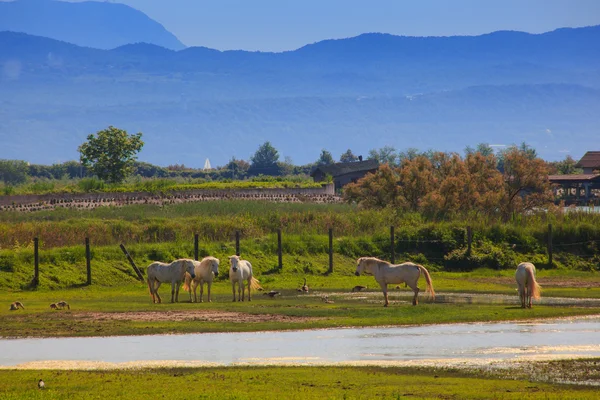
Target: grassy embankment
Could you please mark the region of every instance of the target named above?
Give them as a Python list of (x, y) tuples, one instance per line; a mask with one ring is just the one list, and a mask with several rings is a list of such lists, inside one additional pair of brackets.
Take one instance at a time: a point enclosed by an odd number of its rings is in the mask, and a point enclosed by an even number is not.
[[(600, 239), (600, 217), (585, 215), (533, 218), (502, 224), (480, 221), (427, 222), (415, 215), (399, 216), (383, 211), (361, 211), (345, 205), (284, 204), (233, 202), (196, 203), (163, 207), (135, 206), (84, 211), (62, 210), (24, 214), (0, 213), (0, 303), (7, 305), (0, 310), (1, 334), (5, 336), (64, 336), (307, 328), (313, 327), (432, 323), (549, 317), (598, 313), (596, 308), (553, 307), (541, 306), (525, 311), (503, 304), (431, 304), (424, 302), (416, 308), (403, 303), (382, 309), (381, 296), (372, 277), (354, 277), (355, 258), (371, 254), (385, 259), (390, 255), (389, 226), (396, 226), (396, 259), (417, 261), (431, 270), (436, 292), (504, 293), (516, 297), (513, 272), (518, 261), (531, 260), (537, 264), (545, 296), (600, 298), (596, 247)], [(124, 242), (134, 259), (143, 268), (155, 259), (165, 261), (193, 255), (193, 233), (200, 234), (200, 255), (214, 255), (222, 260), (220, 277), (214, 285), (215, 301), (211, 304), (151, 305), (146, 285), (136, 281), (135, 275), (117, 244)], [(313, 318), (307, 321), (271, 321), (251, 323), (180, 321), (99, 320), (90, 325), (89, 318), (78, 314), (82, 311), (112, 312), (204, 309), (260, 314), (273, 314)], [(272, 299), (258, 294), (252, 303), (232, 304), (230, 287), (227, 278), (227, 256), (235, 252), (233, 238), (237, 229), (242, 233), (241, 251), (243, 256), (252, 261), (256, 274), (266, 289), (282, 291), (283, 297)], [(29, 285), (33, 274), (33, 255), (31, 238), (40, 237), (40, 286), (35, 290)], [(86, 235), (92, 240), (92, 287), (85, 287), (85, 251), (81, 243)], [(554, 223), (555, 263), (548, 267), (545, 238), (548, 221)], [(328, 237), (325, 233), (330, 226), (334, 227), (334, 274), (328, 274)], [(283, 230), (283, 270), (277, 268), (276, 236), (272, 233), (279, 228)], [(71, 312), (51, 312), (47, 305), (62, 299), (74, 305)], [(472, 226), (475, 233), (472, 255), (466, 255), (466, 223)], [(349, 290), (356, 284), (368, 286), (373, 296), (348, 295)], [(312, 290), (310, 296), (298, 296), (297, 290), (305, 276)], [(28, 309), (14, 313), (8, 311), (8, 305), (15, 300), (23, 301)], [(392, 289), (394, 300), (408, 300), (406, 288)], [(320, 294), (329, 294), (335, 303), (327, 304), (320, 301)], [(169, 287), (162, 285), (163, 298), (169, 299)]]
[[(125, 399), (142, 399), (159, 397), (165, 399), (185, 399), (189, 398), (212, 399), (356, 399), (433, 399), (446, 398), (469, 399), (596, 399), (598, 393), (595, 387), (532, 382), (523, 377), (516, 381), (512, 372), (499, 373), (469, 372), (447, 369), (413, 368), (338, 367), (277, 367), (246, 367), (179, 369), (157, 369), (125, 371), (0, 371), (0, 395), (5, 400), (36, 399), (70, 399), (75, 398), (98, 399), (114, 398)], [(581, 362), (568, 360), (566, 368), (578, 368)], [(39, 391), (37, 383), (40, 378), (44, 379), (47, 388)]]

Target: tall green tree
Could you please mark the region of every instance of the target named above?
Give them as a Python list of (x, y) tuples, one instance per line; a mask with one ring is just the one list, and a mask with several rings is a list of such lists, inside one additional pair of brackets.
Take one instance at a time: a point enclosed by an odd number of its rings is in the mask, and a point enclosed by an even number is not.
[(9, 185), (15, 185), (25, 183), (27, 179), (29, 167), (27, 161), (17, 160), (0, 160), (0, 180)]
[(319, 165), (327, 165), (334, 164), (335, 162), (331, 153), (325, 149), (322, 149), (321, 152), (319, 159), (318, 159), (316, 164)]
[(142, 133), (128, 135), (126, 131), (110, 126), (108, 128), (100, 131), (87, 137), (87, 142), (83, 143), (78, 149), (81, 155), (81, 162), (94, 174), (103, 180), (112, 183), (120, 183), (133, 171), (136, 155), (142, 148), (144, 143), (141, 139)]
[(263, 144), (262, 144), (251, 158), (251, 165), (248, 171), (249, 174), (254, 175), (264, 174), (265, 175), (280, 175), (280, 169), (278, 164), (279, 158), (279, 153), (268, 140)]
[(352, 151), (349, 148), (347, 151), (340, 156), (340, 162), (346, 163), (350, 162), (354, 162), (358, 161), (358, 156), (354, 155)]
[(396, 149), (392, 146), (384, 146), (378, 150), (376, 149), (371, 149), (369, 152), (369, 159), (377, 160), (381, 165), (386, 163), (392, 166), (397, 165), (398, 153), (397, 155)]

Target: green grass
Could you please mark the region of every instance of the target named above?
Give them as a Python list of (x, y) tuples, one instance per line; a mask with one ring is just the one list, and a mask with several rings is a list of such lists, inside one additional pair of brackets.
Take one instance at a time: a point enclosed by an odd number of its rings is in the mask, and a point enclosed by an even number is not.
[[(597, 388), (573, 385), (565, 385), (489, 377), (482, 378), (481, 374), (451, 370), (420, 368), (332, 367), (231, 367), (227, 368), (171, 369), (149, 369), (130, 371), (60, 371), (8, 370), (0, 371), (0, 395), (4, 400), (35, 399), (146, 399), (150, 398), (173, 399), (326, 399), (482, 399), (596, 399), (598, 394)], [(47, 388), (39, 391), (37, 383), (40, 378), (44, 379)]]

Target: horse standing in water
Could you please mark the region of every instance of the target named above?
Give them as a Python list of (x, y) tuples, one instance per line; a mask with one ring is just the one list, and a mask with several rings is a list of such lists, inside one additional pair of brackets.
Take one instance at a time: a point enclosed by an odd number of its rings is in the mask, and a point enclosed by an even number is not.
[(178, 301), (178, 296), (180, 284), (185, 278), (186, 271), (190, 275), (192, 279), (195, 278), (194, 268), (195, 270), (194, 260), (188, 259), (178, 259), (171, 263), (155, 262), (149, 265), (147, 269), (147, 283), (154, 303), (161, 303), (161, 299), (158, 292), (161, 283), (170, 282), (171, 284), (171, 303)]
[(373, 275), (383, 292), (385, 300), (384, 308), (389, 305), (387, 285), (405, 283), (413, 290), (414, 294), (412, 305), (418, 305), (418, 294), (420, 289), (417, 286), (417, 282), (422, 272), (427, 283), (426, 292), (430, 293), (431, 297), (435, 299), (435, 294), (429, 272), (423, 266), (410, 262), (394, 265), (388, 262), (372, 257), (362, 257), (357, 260), (357, 268), (355, 274), (357, 276), (364, 272)]
[[(200, 302), (203, 302), (203, 295), (204, 283), (207, 283), (208, 295), (208, 302), (211, 302), (211, 287), (214, 277), (218, 276), (219, 259), (209, 256), (199, 261), (193, 261), (195, 266), (194, 271), (197, 276), (193, 279), (187, 272), (185, 275), (185, 281), (183, 287), (185, 290), (190, 292), (190, 302), (197, 302), (198, 302), (196, 292), (198, 285), (200, 285)], [(193, 292), (193, 301), (192, 300), (192, 290)], [(191, 285), (191, 291), (190, 288), (190, 283)]]
[(229, 272), (230, 281), (232, 285), (233, 299), (234, 303), (236, 301), (235, 288), (236, 282), (238, 286), (238, 294), (237, 301), (244, 301), (245, 297), (245, 288), (244, 281), (247, 281), (248, 291), (248, 301), (251, 301), (251, 288), (257, 290), (262, 289), (258, 280), (253, 277), (252, 267), (251, 263), (246, 260), (242, 260), (239, 256), (235, 255), (229, 257), (231, 266)]
[(535, 268), (534, 264), (527, 262), (523, 262), (518, 265), (515, 273), (515, 277), (518, 287), (519, 296), (522, 308), (532, 308), (532, 299), (540, 299), (540, 292), (541, 288), (537, 282), (535, 276)]

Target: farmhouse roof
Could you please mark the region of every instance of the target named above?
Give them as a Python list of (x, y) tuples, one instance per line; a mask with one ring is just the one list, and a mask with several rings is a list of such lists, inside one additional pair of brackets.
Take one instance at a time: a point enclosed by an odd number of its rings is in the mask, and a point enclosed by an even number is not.
[(376, 160), (367, 160), (363, 161), (352, 162), (342, 163), (336, 163), (334, 164), (317, 166), (311, 173), (311, 176), (314, 176), (319, 169), (323, 174), (328, 174), (334, 177), (354, 172), (370, 171), (375, 170), (379, 167), (379, 162)]
[(588, 151), (579, 161), (576, 165), (577, 167), (586, 168), (600, 168), (600, 151)]
[(557, 183), (575, 181), (581, 182), (582, 181), (593, 181), (600, 180), (600, 174), (574, 174), (570, 175), (549, 175), (548, 177), (549, 181), (553, 183)]

